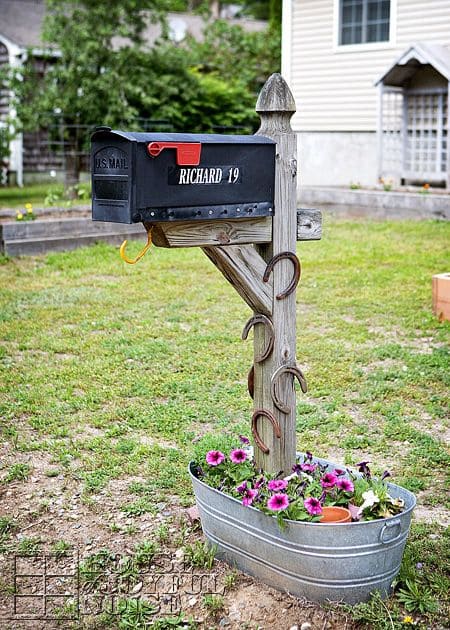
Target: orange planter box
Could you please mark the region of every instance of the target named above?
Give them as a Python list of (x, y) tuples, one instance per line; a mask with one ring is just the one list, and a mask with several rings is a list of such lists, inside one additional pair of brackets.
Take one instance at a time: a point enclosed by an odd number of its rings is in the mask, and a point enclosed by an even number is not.
[(437, 315), (440, 321), (446, 320), (450, 320), (450, 273), (443, 273), (432, 276), (432, 285), (433, 313)]

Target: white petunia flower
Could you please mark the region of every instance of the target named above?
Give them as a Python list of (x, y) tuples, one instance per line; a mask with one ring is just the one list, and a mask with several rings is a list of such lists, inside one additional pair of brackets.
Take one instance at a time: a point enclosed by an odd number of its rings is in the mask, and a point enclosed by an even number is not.
[(377, 503), (381, 502), (380, 501), (379, 497), (372, 491), (374, 490), (369, 490), (361, 494), (364, 500), (363, 504), (359, 507), (358, 514), (358, 516), (361, 515), (366, 508), (371, 507)]

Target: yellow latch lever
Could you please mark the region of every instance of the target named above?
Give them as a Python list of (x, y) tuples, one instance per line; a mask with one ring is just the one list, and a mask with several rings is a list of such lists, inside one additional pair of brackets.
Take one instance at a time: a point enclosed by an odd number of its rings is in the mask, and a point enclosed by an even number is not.
[(127, 245), (127, 240), (124, 241), (120, 247), (120, 256), (122, 260), (129, 264), (136, 264), (146, 253), (152, 244), (152, 227), (147, 232), (147, 243), (140, 253), (133, 259), (128, 258), (125, 253), (125, 249)]

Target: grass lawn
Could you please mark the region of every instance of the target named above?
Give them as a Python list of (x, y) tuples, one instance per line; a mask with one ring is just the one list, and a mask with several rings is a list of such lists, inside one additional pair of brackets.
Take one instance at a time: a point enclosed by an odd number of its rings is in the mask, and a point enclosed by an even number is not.
[[(252, 343), (240, 341), (240, 332), (251, 312), (199, 249), (170, 250), (154, 248), (137, 266), (125, 266), (115, 248), (101, 244), (74, 252), (3, 261), (0, 270), (0, 365), (3, 390), (0, 400), (0, 427), (6, 442), (0, 488), (14, 487), (16, 492), (33, 477), (64, 480), (94, 515), (114, 484), (124, 483), (127, 492), (114, 501), (103, 525), (107, 532), (121, 511), (138, 522), (143, 514), (157, 515), (163, 503), (192, 504), (192, 493), (186, 470), (195, 437), (223, 432), (248, 434), (252, 405), (246, 390), (246, 376), (252, 361)], [(298, 394), (297, 436), (299, 448), (341, 463), (354, 464), (366, 458), (378, 474), (388, 467), (396, 482), (418, 494), (423, 525), (416, 525), (401, 586), (415, 602), (407, 605), (401, 593), (384, 603), (376, 601), (351, 613), (372, 628), (403, 627), (401, 617), (408, 613), (426, 627), (445, 627), (445, 598), (450, 582), (445, 576), (444, 550), (449, 548), (448, 538), (433, 520), (444, 522), (449, 517), (449, 322), (440, 323), (431, 312), (431, 275), (450, 270), (450, 223), (441, 222), (326, 221), (323, 241), (298, 244), (303, 272), (298, 291), (298, 360), (308, 380), (308, 395)], [(420, 589), (414, 596), (405, 576)], [(129, 245), (129, 256), (139, 249), (138, 243)], [(5, 531), (5, 548), (14, 539)], [(37, 505), (49, 498), (37, 495)], [(19, 514), (18, 529), (25, 522)]]
[(63, 186), (58, 184), (36, 184), (31, 186), (21, 187), (0, 187), (0, 208), (23, 208), (26, 203), (42, 206), (44, 205), (44, 201), (50, 188), (57, 190), (62, 194)]
[(49, 207), (56, 204), (61, 205), (70, 205), (73, 203), (89, 203), (88, 184), (84, 183), (79, 185), (79, 189), (78, 199), (72, 202), (68, 202), (64, 195), (64, 188), (63, 184), (55, 183), (45, 183), (43, 184), (35, 184), (22, 187), (0, 187), (0, 208), (24, 209), (26, 203), (30, 203), (35, 207)]

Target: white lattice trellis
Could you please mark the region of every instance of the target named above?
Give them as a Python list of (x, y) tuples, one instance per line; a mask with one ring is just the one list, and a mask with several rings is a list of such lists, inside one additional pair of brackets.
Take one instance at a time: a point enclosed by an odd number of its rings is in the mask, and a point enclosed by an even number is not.
[(392, 88), (383, 92), (382, 113), (382, 165), (380, 177), (394, 177), (401, 180), (402, 174), (403, 150), (403, 90)]
[(380, 147), (381, 151), (380, 177), (393, 177), (400, 180), (408, 180), (424, 182), (438, 182), (446, 179), (448, 155), (448, 94), (446, 88), (416, 89), (409, 89), (384, 87), (381, 97), (380, 123), (381, 127)]
[(433, 90), (433, 92), (417, 90), (405, 91), (405, 118), (406, 126), (405, 133), (404, 178), (409, 179), (418, 178), (428, 180), (440, 179), (445, 177), (447, 164), (447, 93), (445, 89)]

